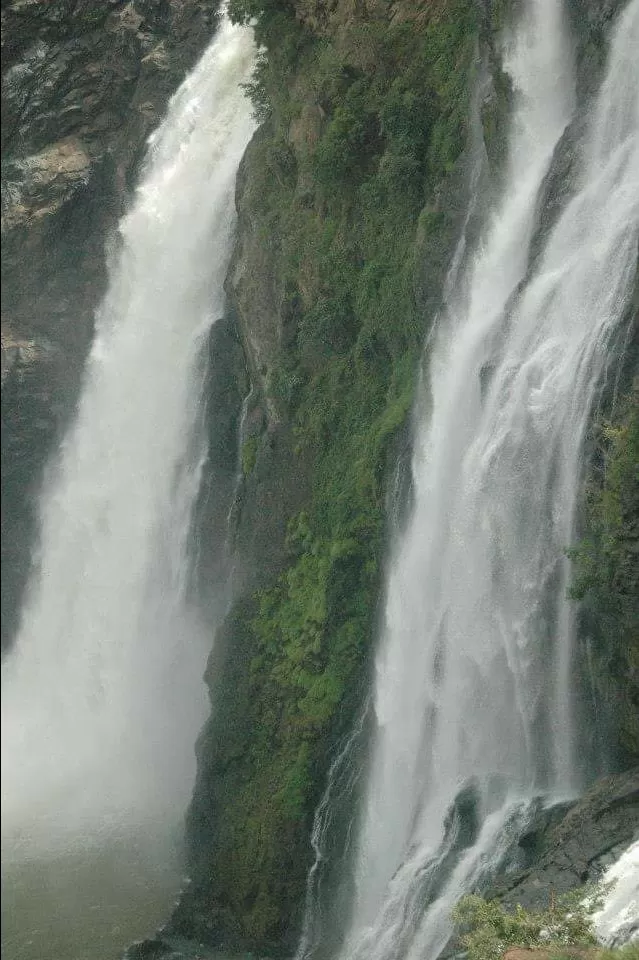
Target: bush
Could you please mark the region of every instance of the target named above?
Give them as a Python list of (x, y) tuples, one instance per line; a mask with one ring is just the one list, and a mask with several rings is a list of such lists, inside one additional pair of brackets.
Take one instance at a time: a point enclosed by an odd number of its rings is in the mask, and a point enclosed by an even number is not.
[(365, 166), (367, 157), (376, 152), (373, 148), (379, 131), (375, 114), (365, 107), (366, 97), (357, 90), (348, 98), (344, 104), (337, 107), (317, 148), (314, 161), (316, 179), (321, 184), (329, 187), (336, 182), (355, 178)]
[(461, 933), (461, 943), (468, 952), (468, 960), (501, 960), (505, 951), (510, 947), (520, 947), (529, 948), (542, 947), (546, 950), (560, 952), (562, 948), (578, 945), (590, 945), (595, 943), (591, 915), (601, 902), (601, 894), (595, 896), (582, 889), (554, 901), (546, 910), (539, 912), (530, 912), (518, 905), (513, 913), (509, 912), (496, 900), (488, 901), (477, 895), (466, 896), (458, 904), (453, 913), (453, 921)]
[(250, 436), (243, 442), (241, 450), (241, 462), (242, 472), (245, 477), (249, 476), (252, 472), (255, 466), (259, 444), (259, 436)]
[[(313, 482), (304, 510), (290, 521), (288, 567), (251, 600), (234, 631), (234, 654), (250, 667), (238, 673), (234, 696), (240, 704), (222, 730), (213, 788), (225, 792), (216, 827), (226, 862), (219, 876), (233, 875), (222, 896), (254, 937), (280, 937), (303, 893), (309, 830), (331, 746), (352, 714), (375, 632), (385, 517), (385, 483), (393, 442), (401, 432), (412, 402), (416, 368), (430, 314), (417, 303), (416, 286), (425, 235), (437, 230), (433, 287), (440, 289), (450, 244), (436, 215), (419, 218), (426, 201), (433, 210), (457, 147), (464, 140), (470, 66), (476, 33), (473, 3), (449, 0), (426, 18), (400, 24), (386, 17), (375, 22), (352, 17), (336, 42), (296, 20), (290, 4), (276, 0), (231, 0), (231, 16), (243, 20), (257, 16), (256, 38), (264, 48), (249, 88), (257, 115), (266, 121), (247, 152), (244, 212), (270, 255), (274, 285), (283, 304), (280, 352), (268, 369), (266, 392), (293, 431), (297, 452)], [(245, 473), (255, 465), (252, 445), (242, 451)], [(441, 120), (439, 141), (433, 142), (433, 129)], [(293, 858), (282, 868), (286, 850)]]
[(571, 596), (582, 603), (582, 615), (594, 639), (594, 680), (604, 700), (612, 705), (615, 721), (619, 728), (617, 739), (629, 760), (639, 756), (639, 380), (630, 395), (620, 402), (613, 420), (600, 420), (594, 425), (595, 452), (586, 491), (586, 512), (584, 538), (570, 551), (574, 574)]
[[(632, 943), (616, 949), (606, 949), (597, 951), (596, 960), (639, 960), (639, 943)], [(562, 957), (557, 957), (557, 960), (562, 960)]]

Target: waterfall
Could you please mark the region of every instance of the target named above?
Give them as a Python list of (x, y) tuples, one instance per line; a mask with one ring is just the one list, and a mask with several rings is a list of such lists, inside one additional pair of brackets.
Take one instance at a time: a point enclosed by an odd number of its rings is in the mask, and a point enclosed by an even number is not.
[(2, 855), (18, 861), (50, 848), (85, 848), (94, 841), (148, 824), (178, 819), (188, 801), (195, 770), (193, 743), (208, 709), (202, 675), (211, 641), (188, 600), (190, 521), (206, 453), (202, 418), (205, 345), (209, 329), (224, 310), (223, 283), (228, 264), (235, 221), (234, 188), (238, 163), (255, 127), (241, 85), (250, 78), (254, 59), (252, 32), (223, 18), (213, 43), (171, 100), (166, 119), (151, 138), (140, 184), (128, 214), (122, 220), (107, 295), (96, 317), (96, 331), (75, 421), (63, 442), (42, 500), (39, 548), (14, 650), (2, 672)]
[(531, 246), (552, 155), (574, 112), (571, 56), (559, 0), (532, 0), (504, 47), (504, 64), (513, 84), (514, 102), (507, 161), (500, 198), (475, 249), (450, 290), (429, 353), (427, 414), (417, 431), (413, 464), (414, 502), (408, 524), (390, 564), (383, 628), (376, 660), (374, 702), (376, 723), (355, 868), (355, 892), (351, 923), (342, 955), (349, 960), (433, 960), (450, 936), (449, 910), (463, 893), (489, 876), (526, 822), (534, 797), (558, 798), (579, 790), (572, 696), (573, 629), (566, 550), (572, 538), (584, 432), (612, 338), (622, 318), (636, 269), (639, 221), (639, 0), (631, 0), (612, 36), (607, 73), (586, 122), (569, 198), (532, 263)]
[(602, 878), (604, 889), (609, 886), (609, 891), (605, 896), (603, 904), (593, 917), (595, 931), (599, 941), (609, 948), (619, 947), (627, 943), (639, 942), (639, 840), (635, 840), (622, 854), (617, 861), (611, 865)]
[[(325, 947), (326, 932), (324, 925), (322, 894), (324, 862), (329, 860), (328, 843), (336, 811), (341, 802), (351, 806), (360, 772), (358, 764), (354, 762), (353, 755), (363, 734), (370, 706), (370, 695), (365, 701), (359, 716), (352, 730), (339, 745), (334, 759), (327, 774), (327, 786), (315, 812), (311, 836), (311, 845), (314, 855), (314, 861), (308, 873), (304, 921), (301, 935), (294, 960), (304, 960), (321, 947)], [(346, 830), (342, 857), (348, 857), (353, 821), (351, 817)]]

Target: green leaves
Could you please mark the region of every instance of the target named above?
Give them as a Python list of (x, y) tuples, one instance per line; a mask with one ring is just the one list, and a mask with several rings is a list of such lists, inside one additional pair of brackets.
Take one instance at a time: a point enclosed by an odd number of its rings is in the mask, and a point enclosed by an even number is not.
[[(314, 485), (304, 509), (291, 520), (288, 535), (289, 563), (275, 584), (254, 597), (241, 623), (242, 649), (236, 647), (238, 688), (245, 708), (228, 723), (239, 742), (227, 775), (230, 800), (225, 801), (229, 863), (238, 865), (233, 891), (236, 916), (249, 904), (253, 934), (288, 924), (303, 887), (308, 830), (330, 748), (353, 710), (374, 637), (383, 550), (385, 482), (393, 446), (411, 408), (418, 359), (430, 315), (415, 299), (425, 260), (439, 290), (439, 259), (447, 261), (449, 237), (441, 228), (440, 188), (465, 134), (468, 70), (475, 29), (469, 0), (450, 0), (413, 22), (397, 23), (398, 18), (350, 16), (332, 39), (330, 26), (319, 36), (295, 18), (291, 3), (274, 0), (231, 0), (231, 15), (239, 21), (257, 17), (256, 38), (265, 47), (248, 90), (263, 126), (248, 151), (241, 214), (267, 252), (269, 283), (257, 282), (250, 292), (257, 307), (264, 296), (270, 310), (279, 310), (281, 348), (266, 370), (268, 399), (294, 434), (298, 454)], [(244, 473), (253, 471), (256, 450), (250, 441), (241, 452)], [(281, 869), (284, 849), (293, 850), (291, 863)], [(426, 202), (431, 213), (419, 218)]]
[(358, 98), (351, 95), (344, 103), (337, 106), (314, 155), (314, 170), (317, 181), (324, 186), (329, 187), (340, 181), (354, 180), (365, 167), (370, 152), (375, 152), (374, 147), (378, 132), (378, 122), (375, 113), (367, 108), (365, 94)]
[(247, 438), (242, 445), (241, 454), (241, 462), (242, 472), (245, 477), (249, 476), (252, 472), (255, 466), (259, 444), (259, 436), (253, 436)]
[(591, 915), (600, 903), (600, 899), (583, 889), (553, 901), (546, 910), (538, 912), (527, 911), (518, 904), (511, 913), (495, 900), (488, 901), (477, 895), (466, 896), (458, 903), (453, 912), (453, 922), (461, 933), (460, 942), (468, 952), (468, 960), (501, 960), (508, 947), (542, 948), (552, 951), (574, 945), (586, 945), (595, 943)]
[[(420, 31), (410, 24), (354, 23), (337, 47), (325, 37), (298, 46), (295, 84), (283, 85), (286, 66), (282, 49), (272, 45), (259, 76), (274, 108), (261, 158), (265, 182), (257, 191), (268, 243), (277, 242), (287, 297), (296, 304), (291, 339), (269, 376), (269, 388), (291, 419), (301, 457), (312, 459), (314, 484), (308, 508), (291, 521), (289, 531), (290, 565), (275, 586), (259, 597), (259, 612), (252, 625), (258, 651), (254, 661), (255, 696), (279, 705), (273, 737), (291, 764), (301, 742), (318, 744), (328, 735), (344, 695), (360, 674), (373, 638), (384, 525), (384, 484), (392, 442), (402, 428), (412, 403), (416, 365), (428, 317), (421, 315), (415, 299), (415, 240), (439, 230), (441, 218), (434, 212), (419, 219), (428, 189), (445, 175), (464, 136), (469, 62), (475, 23), (462, 0), (450, 0), (459, 23), (442, 16)], [(284, 118), (295, 118), (296, 179), (274, 174), (284, 142)], [(445, 144), (440, 148), (433, 138), (440, 122)], [(272, 16), (264, 12), (262, 26)]]
[(639, 383), (635, 383), (632, 393), (619, 403), (614, 421), (599, 421), (595, 426), (596, 449), (586, 495), (586, 534), (569, 553), (573, 563), (573, 583), (570, 596), (582, 603), (582, 613), (594, 637), (594, 681), (605, 701), (613, 705), (613, 716), (618, 727), (622, 746), (631, 759), (639, 756)]

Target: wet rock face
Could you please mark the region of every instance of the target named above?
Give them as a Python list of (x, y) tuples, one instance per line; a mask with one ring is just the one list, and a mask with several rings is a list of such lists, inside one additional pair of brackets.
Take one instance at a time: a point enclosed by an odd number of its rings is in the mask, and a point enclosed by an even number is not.
[(518, 903), (528, 909), (546, 909), (553, 895), (561, 895), (585, 884), (597, 882), (606, 870), (639, 834), (639, 767), (599, 781), (566, 811), (559, 809), (554, 816), (550, 810), (535, 823), (520, 841), (523, 855), (529, 861), (526, 869), (498, 878), (491, 895), (497, 896), (509, 908), (514, 908)]
[(193, 0), (150, 2), (88, 2), (80, 4), (70, 0), (14, 0), (2, 8), (2, 157), (2, 214), (3, 248), (2, 273), (6, 314), (18, 332), (44, 330), (67, 350), (83, 353), (90, 331), (92, 310), (104, 284), (104, 241), (109, 231), (113, 229), (135, 178), (146, 139), (163, 114), (166, 101), (214, 31), (217, 2)]
[[(511, 914), (520, 905), (532, 912), (547, 910), (553, 899), (601, 881), (606, 871), (639, 836), (639, 766), (622, 773), (603, 778), (595, 783), (579, 800), (561, 802), (552, 807), (540, 807), (525, 831), (510, 850), (500, 873), (494, 878), (492, 886), (481, 894), (488, 899), (497, 898)], [(504, 960), (548, 960), (544, 951), (527, 951), (513, 948), (505, 954)], [(441, 955), (439, 960), (462, 960), (458, 940), (453, 936)], [(581, 954), (577, 948), (574, 957), (591, 956), (587, 948)]]
[(592, 95), (597, 88), (606, 57), (610, 28), (625, 5), (626, 0), (567, 0), (566, 9), (575, 43), (578, 94), (582, 100)]
[(2, 420), (1, 443), (2, 503), (1, 519), (2, 547), (2, 575), (1, 582), (3, 647), (16, 628), (17, 607), (13, 600), (19, 593), (28, 573), (29, 552), (24, 546), (30, 542), (35, 504), (29, 490), (29, 478), (34, 477), (40, 464), (39, 451), (50, 449), (54, 437), (56, 420), (61, 414), (52, 388), (62, 381), (64, 368), (63, 356), (55, 346), (44, 338), (34, 339), (18, 338), (8, 327), (2, 326), (2, 395), (1, 406)]
[(106, 248), (133, 187), (147, 138), (163, 115), (167, 100), (208, 42), (215, 28), (219, 0), (7, 0), (1, 10), (2, 42), (2, 428), (3, 432), (2, 559), (7, 573), (3, 579), (2, 642), (4, 648), (12, 632), (30, 554), (34, 513), (42, 469), (55, 439), (74, 407), (83, 361), (91, 339), (93, 314), (106, 286)]

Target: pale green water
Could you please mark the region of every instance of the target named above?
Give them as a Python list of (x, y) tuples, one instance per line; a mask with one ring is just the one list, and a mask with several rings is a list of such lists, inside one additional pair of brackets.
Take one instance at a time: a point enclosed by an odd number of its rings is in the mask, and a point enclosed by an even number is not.
[(149, 935), (167, 920), (181, 883), (177, 851), (152, 841), (144, 842), (135, 837), (101, 846), (19, 862), (3, 855), (2, 882), (2, 960), (117, 960), (131, 942)]

